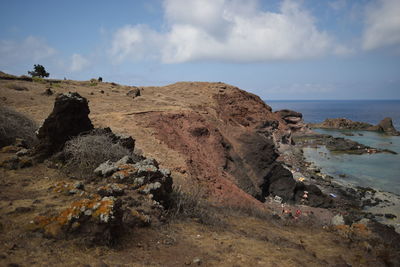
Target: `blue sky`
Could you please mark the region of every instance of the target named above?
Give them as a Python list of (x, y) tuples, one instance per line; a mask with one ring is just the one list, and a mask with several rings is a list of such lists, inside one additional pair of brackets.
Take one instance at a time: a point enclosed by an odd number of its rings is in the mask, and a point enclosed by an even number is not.
[(43, 64), (52, 78), (63, 78), (85, 80), (101, 76), (105, 80), (131, 85), (163, 85), (179, 81), (223, 81), (259, 95), (264, 99), (400, 99), (400, 14), (400, 0), (233, 0), (178, 0), (108, 1), (98, 0), (74, 1), (41, 1), (3, 0), (0, 12), (0, 70), (17, 75), (27, 74), (34, 64)]

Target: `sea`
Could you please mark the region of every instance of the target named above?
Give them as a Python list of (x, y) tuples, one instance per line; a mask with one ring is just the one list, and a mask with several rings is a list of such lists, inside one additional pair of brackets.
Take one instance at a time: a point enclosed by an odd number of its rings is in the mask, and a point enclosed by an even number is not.
[[(357, 186), (370, 187), (400, 195), (400, 136), (389, 136), (379, 133), (366, 131), (332, 130), (327, 130), (317, 129), (317, 132), (329, 134), (335, 137), (344, 137), (372, 147), (392, 150), (398, 153), (397, 155), (385, 153), (357, 155), (353, 155), (332, 153), (324, 147), (304, 149), (304, 154), (307, 160), (313, 162), (317, 166), (325, 173), (335, 177), (340, 182)], [(347, 118), (356, 121), (369, 122), (367, 123), (376, 124), (385, 117), (392, 117), (394, 125), (396, 129), (400, 130), (400, 100), (298, 100), (294, 101), (272, 100), (264, 100), (275, 111), (282, 109), (291, 109), (302, 113), (305, 122), (314, 123), (322, 122), (327, 118)], [(349, 131), (354, 136), (348, 136)]]

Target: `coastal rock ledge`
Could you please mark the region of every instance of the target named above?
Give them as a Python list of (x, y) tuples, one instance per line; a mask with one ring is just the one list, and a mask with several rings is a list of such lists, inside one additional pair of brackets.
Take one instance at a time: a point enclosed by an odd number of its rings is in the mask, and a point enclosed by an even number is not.
[(349, 119), (343, 118), (329, 118), (324, 121), (320, 123), (309, 124), (309, 127), (314, 128), (329, 129), (350, 130), (354, 130), (375, 131), (385, 133), (385, 134), (395, 136), (399, 136), (400, 132), (396, 130), (393, 125), (392, 118), (387, 117), (382, 120), (375, 126), (371, 124), (363, 122), (353, 121)]

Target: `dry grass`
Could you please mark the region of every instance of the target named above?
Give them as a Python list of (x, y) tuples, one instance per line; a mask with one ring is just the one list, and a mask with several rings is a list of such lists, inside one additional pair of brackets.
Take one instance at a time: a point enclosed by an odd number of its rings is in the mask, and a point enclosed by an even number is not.
[(11, 83), (12, 84), (9, 84), (6, 86), (10, 89), (18, 91), (28, 91), (29, 89), (25, 86), (17, 84)]
[(171, 203), (170, 208), (167, 213), (168, 217), (172, 220), (179, 220), (187, 218), (196, 219), (200, 223), (205, 225), (216, 226), (224, 226), (227, 224), (217, 215), (218, 213), (217, 208), (213, 206), (207, 201), (205, 199), (204, 195), (201, 190), (197, 187), (193, 187), (189, 190), (185, 192), (181, 187), (174, 187), (171, 196)]
[(64, 171), (74, 174), (82, 178), (85, 176), (92, 176), (94, 169), (107, 160), (116, 161), (126, 155), (131, 155), (130, 151), (119, 144), (115, 144), (109, 136), (96, 133), (95, 131), (90, 134), (78, 136), (67, 142), (64, 148), (63, 152), (65, 160)]
[(0, 107), (0, 147), (12, 144), (14, 143), (16, 138), (21, 138), (25, 140), (29, 146), (33, 146), (37, 141), (35, 133), (37, 129), (37, 124), (33, 120), (26, 116), (12, 109), (5, 107)]

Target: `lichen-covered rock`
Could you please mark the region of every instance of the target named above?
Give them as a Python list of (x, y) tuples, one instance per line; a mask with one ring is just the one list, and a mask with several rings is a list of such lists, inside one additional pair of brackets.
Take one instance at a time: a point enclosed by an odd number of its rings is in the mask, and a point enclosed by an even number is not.
[(68, 93), (66, 94), (61, 94), (56, 98), (53, 110), (49, 116), (44, 122), (37, 132), (37, 136), (39, 140), (39, 144), (35, 150), (38, 159), (43, 159), (61, 150), (66, 141), (79, 134), (93, 129), (93, 126), (88, 116), (90, 112), (88, 105), (88, 101), (77, 93)]
[(103, 197), (108, 196), (120, 196), (124, 194), (124, 190), (126, 187), (126, 185), (116, 184), (117, 183), (112, 183), (100, 187), (97, 189), (97, 193), (101, 196)]
[(119, 169), (116, 165), (116, 164), (108, 160), (108, 161), (105, 162), (101, 164), (94, 170), (94, 174), (99, 175), (97, 176), (107, 177), (111, 175), (115, 172), (119, 170)]
[(71, 235), (78, 237), (85, 241), (87, 243), (99, 245), (110, 244), (114, 242), (118, 236), (122, 226), (122, 217), (121, 202), (113, 197), (105, 197), (95, 196), (91, 199), (87, 198), (73, 202), (70, 206), (62, 211), (57, 215), (53, 217), (39, 216), (36, 217), (33, 222), (36, 225), (37, 229), (42, 231), (47, 236), (55, 238), (64, 238)]
[(129, 227), (133, 227), (137, 226), (141, 227), (150, 225), (151, 223), (151, 218), (150, 216), (138, 211), (139, 210), (128, 208), (127, 207), (124, 211), (123, 219), (123, 223)]
[(81, 196), (85, 195), (84, 186), (85, 185), (81, 182), (80, 181), (76, 182), (66, 182), (62, 181), (57, 183), (56, 183), (53, 188), (53, 191), (57, 193), (61, 193), (67, 195), (76, 195), (74, 194)]
[[(134, 189), (138, 189), (141, 194), (151, 195), (152, 199), (160, 203), (164, 206), (168, 206), (170, 193), (172, 192), (172, 180), (170, 171), (165, 169), (160, 169), (156, 160), (149, 158), (140, 161), (133, 164), (127, 162), (134, 162), (128, 157), (123, 157), (122, 159), (115, 163), (108, 161), (100, 165), (95, 171), (98, 176), (107, 177), (111, 176), (113, 183), (122, 183), (129, 186)], [(117, 164), (122, 163), (124, 164)]]

